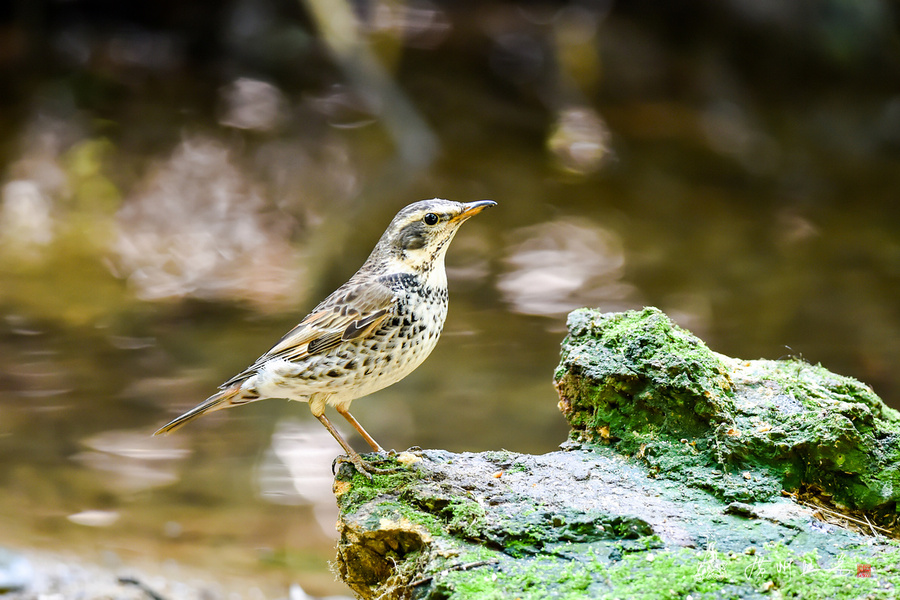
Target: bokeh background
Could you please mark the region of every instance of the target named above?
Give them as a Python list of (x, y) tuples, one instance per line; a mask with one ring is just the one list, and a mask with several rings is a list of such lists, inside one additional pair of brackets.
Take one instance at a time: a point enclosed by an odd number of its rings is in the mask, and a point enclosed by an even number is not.
[(409, 0), (262, 0), (121, 2), (109, 0), (11, 0), (0, 9), (0, 545), (68, 552), (113, 566), (141, 565), (177, 577), (188, 567), (213, 575), (227, 597), (232, 576), (257, 581), (260, 596), (279, 597), (295, 582), (314, 594), (347, 594), (328, 571), (334, 537), (330, 466), (340, 449), (301, 404), (272, 401), (212, 415), (165, 439), (148, 437), (158, 426), (205, 398), (217, 385), (254, 360), (362, 263), (394, 213), (410, 201), (437, 196), (466, 201), (491, 197), (500, 205), (465, 225), (448, 254), (452, 306), (442, 342), (424, 366), (400, 384), (354, 404), (354, 412), (383, 446), (401, 449), (414, 445), (469, 451), (505, 448), (534, 454), (553, 450), (567, 435), (551, 382), (567, 311), (583, 305), (619, 310), (655, 304), (725, 354), (747, 358), (796, 356), (864, 381), (896, 408), (900, 397), (900, 7), (886, 0), (467, 1)]

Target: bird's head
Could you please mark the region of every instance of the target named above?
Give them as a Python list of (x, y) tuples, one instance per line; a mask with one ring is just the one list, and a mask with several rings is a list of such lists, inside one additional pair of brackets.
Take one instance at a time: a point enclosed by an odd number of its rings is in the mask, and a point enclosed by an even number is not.
[(424, 272), (430, 270), (434, 265), (441, 264), (449, 243), (463, 222), (486, 208), (497, 205), (494, 201), (486, 200), (464, 203), (441, 199), (432, 199), (416, 202), (405, 207), (396, 215), (378, 243), (370, 258), (386, 259), (411, 272)]

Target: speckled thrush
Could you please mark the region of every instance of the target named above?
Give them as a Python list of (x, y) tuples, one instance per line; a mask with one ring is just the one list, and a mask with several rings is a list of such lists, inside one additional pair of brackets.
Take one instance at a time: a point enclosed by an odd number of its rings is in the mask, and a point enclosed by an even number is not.
[(196, 407), (159, 429), (156, 434), (166, 434), (206, 413), (269, 398), (281, 398), (308, 402), (311, 412), (340, 444), (356, 468), (366, 475), (378, 469), (366, 466), (325, 415), (325, 405), (331, 405), (352, 425), (377, 453), (383, 450), (348, 411), (352, 401), (394, 384), (408, 375), (426, 359), (438, 342), (448, 310), (448, 294), (444, 258), (450, 242), (463, 222), (496, 203), (490, 200), (462, 203), (440, 199), (431, 199), (410, 204), (396, 215), (364, 264), (348, 281), (329, 296), (267, 352), (245, 370), (221, 385), (218, 392)]

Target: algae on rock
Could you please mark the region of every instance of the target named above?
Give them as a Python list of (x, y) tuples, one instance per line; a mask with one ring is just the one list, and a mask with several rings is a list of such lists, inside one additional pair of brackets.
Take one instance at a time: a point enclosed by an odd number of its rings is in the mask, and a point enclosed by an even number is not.
[(900, 492), (900, 413), (887, 407), (870, 388), (853, 379), (801, 361), (739, 360), (715, 353), (693, 335), (674, 324), (658, 309), (646, 308), (641, 311), (606, 313), (583, 308), (570, 313), (561, 359), (555, 378), (562, 411), (571, 425), (573, 439), (614, 444), (619, 451), (642, 459), (661, 476), (685, 478), (727, 500), (764, 501), (781, 492), (813, 488), (831, 497), (838, 506), (871, 512), (881, 523), (894, 524)]
[[(784, 497), (753, 505), (727, 504), (706, 492), (669, 479), (648, 477), (647, 467), (606, 447), (574, 448), (539, 456), (500, 452), (456, 454), (438, 450), (420, 451), (410, 472), (387, 476), (376, 475), (371, 481), (344, 464), (338, 474), (335, 488), (340, 509), (337, 569), (343, 579), (361, 598), (459, 600), (545, 599), (699, 597), (732, 598), (759, 597), (767, 584), (793, 597), (832, 599), (868, 598), (888, 600), (896, 594), (893, 583), (900, 574), (900, 547), (817, 521), (809, 510)], [(874, 577), (863, 581), (853, 577), (858, 562), (871, 565)]]
[[(811, 599), (894, 598), (900, 562), (899, 544), (825, 523), (783, 491), (804, 490), (830, 494), (836, 504), (866, 511), (886, 526), (892, 525), (900, 483), (896, 469), (900, 418), (861, 383), (798, 361), (743, 361), (718, 355), (655, 309), (614, 314), (581, 309), (572, 313), (556, 378), (560, 407), (573, 429), (564, 450), (534, 457), (505, 451), (455, 454), (438, 450), (405, 453), (397, 463), (401, 471), (368, 479), (343, 463), (334, 484), (340, 510), (337, 569), (345, 582), (363, 598), (467, 600), (695, 597), (724, 598), (764, 597), (770, 592)], [(858, 563), (871, 567), (872, 578), (853, 578)]]

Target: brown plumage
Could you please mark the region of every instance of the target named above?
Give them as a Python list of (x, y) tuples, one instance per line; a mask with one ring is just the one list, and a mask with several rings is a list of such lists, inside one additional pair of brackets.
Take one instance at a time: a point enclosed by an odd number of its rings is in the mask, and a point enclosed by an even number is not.
[(488, 200), (466, 203), (434, 199), (414, 203), (401, 210), (392, 221), (363, 266), (343, 285), (322, 302), (290, 332), (245, 370), (221, 385), (218, 392), (196, 407), (159, 429), (156, 434), (166, 434), (209, 412), (269, 398), (283, 398), (308, 402), (312, 413), (334, 436), (358, 470), (365, 473), (367, 469), (358, 455), (339, 434), (324, 413), (326, 405), (331, 405), (352, 424), (376, 452), (383, 450), (348, 411), (352, 401), (395, 383), (413, 371), (433, 350), (440, 335), (447, 312), (448, 298), (444, 258), (448, 245), (463, 222), (496, 202)]

